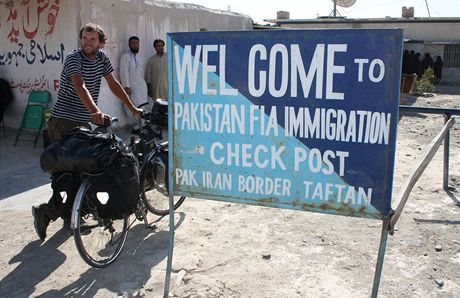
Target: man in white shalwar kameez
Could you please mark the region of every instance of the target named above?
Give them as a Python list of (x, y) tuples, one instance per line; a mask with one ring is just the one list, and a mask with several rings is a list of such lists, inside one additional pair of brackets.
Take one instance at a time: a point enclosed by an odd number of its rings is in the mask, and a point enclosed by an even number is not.
[[(144, 59), (138, 54), (140, 41), (136, 35), (129, 38), (129, 47), (130, 51), (123, 53), (120, 59), (120, 81), (127, 94), (129, 95), (131, 100), (136, 107), (140, 107), (143, 103), (148, 103), (147, 92), (147, 85), (144, 79), (144, 72), (145, 66)], [(135, 118), (130, 111), (126, 111), (131, 123), (133, 126), (133, 133), (138, 132), (141, 125), (140, 120)]]

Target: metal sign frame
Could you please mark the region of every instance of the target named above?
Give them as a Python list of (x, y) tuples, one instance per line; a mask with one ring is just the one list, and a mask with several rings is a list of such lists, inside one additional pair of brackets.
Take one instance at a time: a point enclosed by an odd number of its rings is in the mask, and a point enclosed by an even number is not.
[[(323, 29), (317, 30), (298, 30), (171, 33), (167, 35), (169, 87), (169, 183), (171, 193), (190, 197), (384, 220), (384, 227), (390, 215), (399, 99), (400, 74), (403, 42), (401, 29)], [(387, 234), (383, 230), (378, 263), (383, 261)], [(168, 259), (168, 267), (172, 256), (173, 230), (170, 236), (171, 253)], [(170, 221), (174, 220), (170, 209)]]

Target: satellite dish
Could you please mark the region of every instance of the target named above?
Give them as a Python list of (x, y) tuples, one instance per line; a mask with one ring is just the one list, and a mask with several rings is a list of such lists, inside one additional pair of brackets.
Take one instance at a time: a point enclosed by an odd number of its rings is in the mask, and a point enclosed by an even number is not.
[(353, 5), (357, 1), (355, 0), (332, 0), (332, 2), (337, 3), (335, 4), (341, 7), (349, 7)]

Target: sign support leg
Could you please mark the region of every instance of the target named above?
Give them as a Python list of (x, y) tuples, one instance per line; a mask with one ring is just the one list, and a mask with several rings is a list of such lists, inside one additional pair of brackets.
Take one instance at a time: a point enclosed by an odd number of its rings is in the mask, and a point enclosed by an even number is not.
[(173, 247), (174, 243), (174, 231), (175, 227), (174, 218), (174, 196), (171, 191), (169, 194), (169, 232), (168, 237), (169, 241), (168, 248), (168, 255), (166, 273), (164, 291), (163, 298), (167, 298), (169, 294), (171, 274), (172, 270)]
[(389, 218), (384, 218), (382, 226), (382, 230), (379, 249), (377, 262), (375, 272), (372, 291), (371, 298), (377, 298), (380, 282), (383, 266), (384, 261), (384, 257), (386, 249), (387, 240), (388, 236)]

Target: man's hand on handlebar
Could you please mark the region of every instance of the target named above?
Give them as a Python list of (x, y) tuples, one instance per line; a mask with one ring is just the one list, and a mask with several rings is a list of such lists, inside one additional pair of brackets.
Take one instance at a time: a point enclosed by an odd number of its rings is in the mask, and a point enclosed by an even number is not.
[(91, 115), (91, 121), (96, 125), (103, 125), (108, 121), (105, 119), (111, 119), (111, 116), (107, 114), (101, 113), (103, 112), (97, 111), (99, 112), (93, 113)]
[(133, 111), (134, 115), (138, 117), (143, 117), (141, 116), (144, 111), (143, 109), (139, 108), (135, 108), (135, 111)]
[(150, 104), (147, 102), (144, 103), (138, 106), (138, 109), (142, 110), (140, 111), (142, 112), (138, 115), (141, 119), (145, 119), (145, 114), (148, 113), (147, 111), (143, 109), (144, 106), (148, 106)]
[[(112, 118), (110, 115), (102, 113), (103, 112), (97, 111), (99, 112), (92, 113), (91, 116), (91, 122), (96, 125), (103, 126), (109, 126), (111, 123)], [(133, 110), (134, 115), (138, 117), (142, 117), (144, 110), (140, 108), (133, 108), (136, 110)]]
[(109, 127), (112, 123), (113, 121), (117, 121), (117, 119), (101, 112), (98, 112), (91, 114), (91, 119), (93, 124), (98, 125), (96, 126)]

